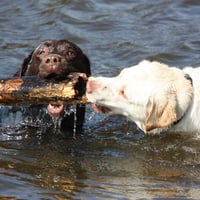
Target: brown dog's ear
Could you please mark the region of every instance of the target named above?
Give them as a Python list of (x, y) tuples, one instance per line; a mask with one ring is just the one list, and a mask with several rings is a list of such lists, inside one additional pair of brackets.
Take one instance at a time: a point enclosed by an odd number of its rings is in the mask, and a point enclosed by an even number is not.
[(84, 54), (83, 55), (84, 60), (86, 71), (86, 75), (89, 77), (91, 75), (90, 62), (88, 57)]
[(28, 65), (30, 62), (32, 58), (33, 52), (35, 51), (32, 51), (24, 60), (22, 64), (21, 69), (19, 74), (20, 76), (24, 76), (27, 70), (28, 66)]
[(151, 97), (148, 102), (147, 106), (145, 124), (144, 122), (145, 129), (147, 132), (157, 128), (163, 128), (167, 127), (177, 120), (176, 105), (176, 100), (175, 96), (170, 96), (170, 97), (165, 99), (165, 100), (160, 101), (156, 101), (155, 99)]

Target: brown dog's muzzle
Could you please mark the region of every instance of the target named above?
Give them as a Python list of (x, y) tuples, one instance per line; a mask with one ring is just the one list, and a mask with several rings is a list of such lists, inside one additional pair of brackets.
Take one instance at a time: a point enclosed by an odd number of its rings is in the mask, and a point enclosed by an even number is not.
[(57, 54), (50, 54), (42, 58), (42, 60), (39, 67), (39, 73), (40, 77), (45, 78), (45, 76), (47, 76), (51, 74), (56, 74), (60, 71), (62, 66), (66, 63), (65, 59), (63, 59), (63, 57)]

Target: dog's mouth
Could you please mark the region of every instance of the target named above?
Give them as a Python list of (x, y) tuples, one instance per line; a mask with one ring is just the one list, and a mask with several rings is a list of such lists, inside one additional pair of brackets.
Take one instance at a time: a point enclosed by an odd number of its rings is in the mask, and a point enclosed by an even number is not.
[(62, 104), (51, 104), (53, 103), (47, 105), (47, 110), (50, 116), (54, 118), (62, 116), (62, 115), (64, 112), (65, 106)]
[(95, 111), (100, 112), (106, 114), (108, 114), (112, 112), (113, 111), (109, 108), (98, 104), (93, 103), (92, 106), (92, 107)]

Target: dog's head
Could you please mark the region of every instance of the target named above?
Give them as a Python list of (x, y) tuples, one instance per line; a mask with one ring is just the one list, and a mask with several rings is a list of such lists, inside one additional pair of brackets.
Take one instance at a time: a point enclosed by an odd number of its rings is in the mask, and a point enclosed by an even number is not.
[(28, 76), (37, 75), (41, 78), (46, 79), (56, 79), (60, 80), (65, 79), (68, 74), (72, 72), (79, 72), (86, 73), (89, 77), (90, 73), (90, 65), (89, 61), (87, 57), (78, 46), (71, 42), (67, 40), (47, 40), (40, 44), (28, 57), (24, 59), (21, 70), (20, 74), (21, 76), (28, 75)]
[[(90, 65), (89, 60), (79, 47), (73, 43), (67, 40), (47, 40), (42, 43), (28, 56), (24, 60), (22, 64), (21, 70), (16, 73), (15, 76), (38, 76), (42, 79), (46, 79), (50, 81), (55, 81), (66, 80), (71, 72), (79, 72), (84, 73), (88, 76), (90, 76)], [(60, 105), (48, 104), (47, 107), (48, 113), (53, 117), (60, 117), (64, 111), (65, 105)]]
[(86, 94), (90, 102), (94, 103), (93, 107), (96, 111), (113, 114), (121, 114), (126, 116), (135, 122), (144, 132), (156, 131), (158, 132), (162, 129), (168, 128), (181, 119), (186, 112), (190, 104), (193, 95), (191, 81), (186, 78), (184, 72), (177, 68), (171, 68), (166, 65), (156, 62), (143, 61), (137, 65), (129, 68), (123, 69), (119, 75), (115, 77), (90, 77), (88, 80)]

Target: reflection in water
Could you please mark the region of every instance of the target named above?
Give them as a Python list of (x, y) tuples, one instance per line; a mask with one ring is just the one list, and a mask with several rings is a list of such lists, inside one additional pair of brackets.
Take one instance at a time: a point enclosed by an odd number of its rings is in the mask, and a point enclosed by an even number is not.
[[(85, 135), (79, 134), (75, 138), (71, 137), (63, 138), (63, 136), (55, 134), (53, 123), (48, 123), (40, 119), (40, 123), (32, 123), (29, 119), (22, 123), (18, 123), (20, 115), (18, 109), (14, 118), (12, 113), (10, 117), (16, 120), (14, 125), (8, 125), (1, 128), (1, 150), (0, 175), (2, 187), (2, 196), (14, 194), (20, 198), (51, 198), (55, 199), (64, 198), (85, 199), (95, 196), (99, 196), (105, 199), (113, 198), (114, 199), (134, 199), (143, 196), (150, 198), (156, 197), (163, 198), (171, 198), (189, 196), (194, 199), (198, 197), (199, 193), (198, 186), (200, 182), (199, 176), (200, 170), (199, 166), (200, 162), (200, 150), (198, 138), (190, 135), (176, 134), (166, 134), (151, 136), (144, 136), (133, 123), (127, 121), (124, 117), (116, 116), (102, 116), (93, 112), (88, 105), (89, 112), (87, 112), (86, 118), (86, 122), (90, 123), (97, 122), (88, 128), (85, 126)], [(37, 195), (26, 191), (19, 195), (18, 189), (28, 187), (32, 191), (36, 191)]]
[[(65, 139), (54, 136), (44, 135), (38, 139), (34, 137), (29, 132), (29, 137), (16, 141), (16, 140), (1, 142), (2, 155), (1, 170), (0, 176), (5, 180), (9, 178), (17, 177), (21, 180), (20, 183), (26, 185), (26, 181), (30, 184), (29, 188), (40, 193), (42, 187), (41, 194), (57, 198), (73, 198), (82, 199), (94, 196), (99, 196), (106, 199), (112, 196), (113, 199), (122, 198), (134, 199), (143, 196), (150, 198), (156, 196), (162, 198), (189, 196), (192, 198), (198, 197), (198, 190), (200, 168), (199, 167), (199, 141), (189, 136), (182, 136), (181, 134), (144, 137), (139, 138), (134, 133), (124, 134), (120, 133), (118, 129), (120, 127), (119, 122), (115, 122), (117, 118), (110, 117), (110, 122), (113, 121), (113, 127), (117, 128), (110, 131), (103, 128), (103, 121), (101, 124), (101, 129), (98, 129), (98, 136), (91, 127), (89, 135)], [(29, 193), (24, 193), (26, 199)], [(6, 184), (8, 188), (10, 184)]]

